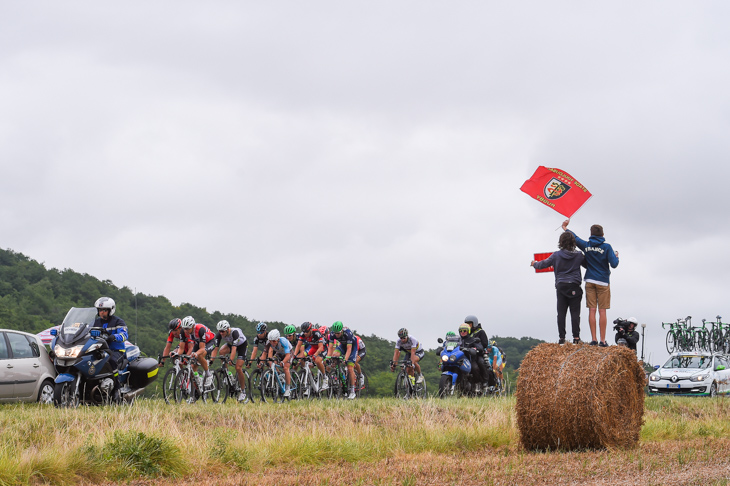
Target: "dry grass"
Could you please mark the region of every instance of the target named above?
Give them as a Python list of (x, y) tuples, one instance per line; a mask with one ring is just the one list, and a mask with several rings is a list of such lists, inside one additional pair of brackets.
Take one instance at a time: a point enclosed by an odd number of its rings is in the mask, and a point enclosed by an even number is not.
[(602, 484), (727, 484), (730, 476), (730, 400), (649, 398), (639, 448), (573, 452), (527, 452), (519, 443), (513, 400), (430, 400), (422, 402), (387, 400), (364, 400), (357, 402), (303, 402), (280, 405), (194, 405), (168, 406), (159, 401), (141, 401), (131, 408), (61, 410), (33, 405), (0, 406), (0, 484), (94, 484), (117, 481), (132, 484), (315, 484)]

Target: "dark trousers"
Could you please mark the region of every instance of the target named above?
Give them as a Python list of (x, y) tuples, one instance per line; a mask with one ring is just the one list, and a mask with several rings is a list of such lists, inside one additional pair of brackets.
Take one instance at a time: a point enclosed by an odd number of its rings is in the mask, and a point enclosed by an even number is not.
[(573, 337), (577, 339), (580, 335), (580, 311), (583, 292), (579, 283), (561, 283), (556, 284), (557, 306), (557, 320), (559, 335), (559, 339), (564, 339), (566, 334), (566, 320), (568, 308), (570, 309), (572, 330)]

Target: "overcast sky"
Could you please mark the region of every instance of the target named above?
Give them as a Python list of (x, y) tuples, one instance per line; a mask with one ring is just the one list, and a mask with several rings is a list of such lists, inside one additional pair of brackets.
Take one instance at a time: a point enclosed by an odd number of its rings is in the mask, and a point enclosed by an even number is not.
[[(647, 324), (647, 352), (655, 361), (665, 358), (663, 322), (692, 314), (696, 323), (720, 314), (730, 320), (728, 181), (730, 146), (730, 5), (723, 2), (400, 2), (73, 2), (2, 2), (0, 14), (0, 245), (59, 269), (68, 268), (146, 293), (260, 320), (330, 324), (337, 319), (363, 334), (395, 339), (397, 328), (406, 327), (429, 348), (468, 314), (476, 314), (489, 334), (557, 340), (553, 274), (536, 274), (529, 266), (533, 253), (555, 250), (563, 217), (518, 190), (539, 165), (560, 168), (580, 180), (595, 196), (574, 216), (570, 227), (587, 240), (591, 223), (603, 224), (607, 241), (620, 253), (620, 265), (611, 275), (612, 303), (608, 319), (633, 316)], [(583, 339), (590, 340), (586, 309), (582, 309)], [(133, 309), (118, 309), (121, 317), (133, 315)]]

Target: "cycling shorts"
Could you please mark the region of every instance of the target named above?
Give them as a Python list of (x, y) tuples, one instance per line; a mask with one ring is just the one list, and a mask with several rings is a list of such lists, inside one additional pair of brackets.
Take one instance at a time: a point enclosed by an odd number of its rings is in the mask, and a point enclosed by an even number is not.
[(361, 361), (366, 355), (366, 350), (364, 349), (359, 349), (357, 355), (360, 359)]
[(237, 360), (242, 360), (246, 359), (246, 355), (248, 343), (245, 342), (236, 346), (227, 345), (230, 347), (230, 352), (232, 356), (235, 350), (237, 356)]
[[(354, 364), (356, 359), (357, 353), (358, 355), (357, 350), (352, 350), (352, 351), (347, 361), (348, 365), (350, 363)], [(347, 347), (345, 346), (341, 346), (336, 349), (340, 351), (340, 356), (344, 359), (346, 355), (347, 351)]]
[(307, 350), (306, 354), (311, 357), (312, 355), (313, 357), (319, 348), (318, 345), (311, 345)]

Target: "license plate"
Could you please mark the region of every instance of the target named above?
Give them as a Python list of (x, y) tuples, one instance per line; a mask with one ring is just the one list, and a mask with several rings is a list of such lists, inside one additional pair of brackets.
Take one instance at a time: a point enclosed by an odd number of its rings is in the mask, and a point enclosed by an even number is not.
[(667, 384), (667, 388), (673, 388), (677, 389), (681, 388), (681, 385), (679, 384)]

